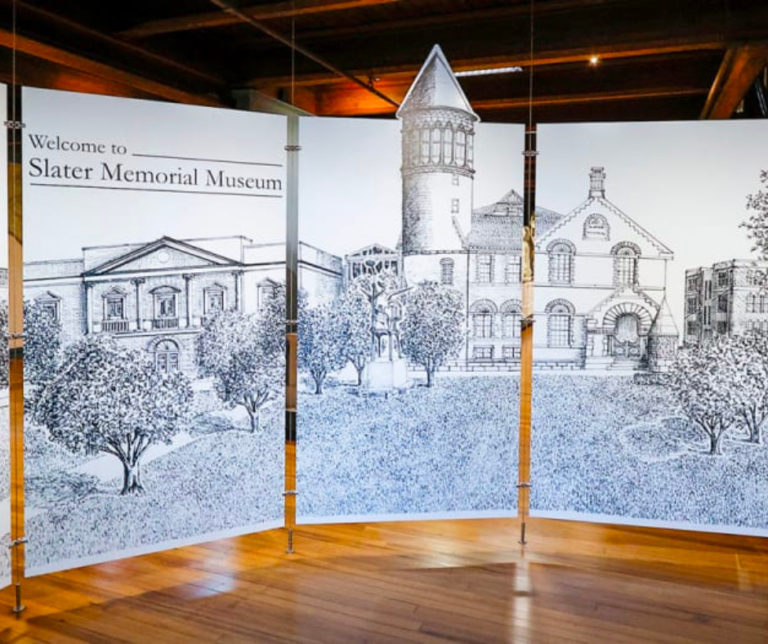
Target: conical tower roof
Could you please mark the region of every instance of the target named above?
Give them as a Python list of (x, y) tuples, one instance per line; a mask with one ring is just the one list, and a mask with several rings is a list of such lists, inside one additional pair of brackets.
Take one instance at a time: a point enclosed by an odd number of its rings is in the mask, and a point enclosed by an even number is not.
[(402, 118), (403, 114), (411, 110), (420, 110), (436, 108), (449, 108), (456, 109), (466, 112), (474, 119), (479, 121), (479, 117), (474, 112), (439, 45), (435, 45), (429, 55), (402, 102), (397, 113), (398, 118)]
[(662, 301), (656, 316), (652, 323), (648, 335), (657, 337), (664, 336), (670, 336), (679, 337), (679, 332), (666, 299), (666, 294)]

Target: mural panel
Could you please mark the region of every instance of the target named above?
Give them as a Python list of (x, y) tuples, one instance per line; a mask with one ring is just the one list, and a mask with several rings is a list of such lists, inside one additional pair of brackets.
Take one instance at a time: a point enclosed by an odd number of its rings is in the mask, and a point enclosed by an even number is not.
[(285, 117), (28, 89), (23, 94), (26, 127), (23, 136), (25, 216), (24, 279), (26, 352), (25, 371), (25, 469), (28, 570), (33, 574), (283, 525), (284, 472), (285, 167)]
[(765, 122), (722, 122), (567, 125), (541, 126), (538, 139), (537, 203), (553, 208), (551, 216), (538, 220), (536, 250), (532, 515), (768, 535), (768, 500), (762, 484), (768, 469), (763, 433), (768, 411), (768, 316), (766, 224), (768, 209), (765, 151), (768, 135)]
[(297, 445), (298, 516), (300, 522), (513, 515), (516, 507), (517, 431), (519, 393), (523, 127), (481, 124), (438, 46), (428, 58), (398, 112), (398, 121), (366, 121), (346, 119), (304, 119), (301, 124), (299, 370), (300, 382)]

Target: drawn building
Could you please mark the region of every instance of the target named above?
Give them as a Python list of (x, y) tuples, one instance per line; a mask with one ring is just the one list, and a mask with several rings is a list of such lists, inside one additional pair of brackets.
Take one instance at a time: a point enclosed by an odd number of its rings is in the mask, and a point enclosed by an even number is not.
[(765, 276), (768, 272), (768, 262), (764, 261), (734, 259), (717, 263), (709, 267), (701, 267), (687, 270), (685, 277), (685, 319), (684, 344), (696, 344), (716, 336), (742, 335), (752, 331), (768, 331), (768, 291), (764, 288)]
[(248, 237), (229, 237), (182, 240), (165, 237), (146, 243), (86, 247), (79, 258), (24, 263), (25, 298), (38, 303), (60, 322), (63, 342), (68, 343), (89, 334), (109, 334), (129, 347), (149, 351), (160, 371), (180, 370), (193, 374), (196, 370), (194, 340), (207, 318), (224, 309), (235, 309), (248, 312), (258, 311), (285, 277), (285, 246), (281, 244), (254, 244)]
[[(484, 365), (515, 365), (520, 355), (522, 198), (512, 190), (495, 203), (475, 210), (473, 200), (474, 169), (473, 164), (474, 124), (478, 121), (440, 48), (435, 46), (397, 112), (402, 122), (402, 233), (399, 248), (402, 253), (404, 277), (410, 285), (427, 279), (457, 288), (465, 296), (468, 334), (465, 350), (459, 362), (469, 368), (480, 368)], [(667, 264), (674, 257), (671, 250), (606, 198), (605, 171), (597, 166), (590, 171), (587, 199), (567, 215), (537, 209), (536, 276), (537, 323), (534, 336), (536, 363), (539, 368), (578, 369), (625, 369), (664, 368), (677, 343), (677, 330), (665, 301)]]

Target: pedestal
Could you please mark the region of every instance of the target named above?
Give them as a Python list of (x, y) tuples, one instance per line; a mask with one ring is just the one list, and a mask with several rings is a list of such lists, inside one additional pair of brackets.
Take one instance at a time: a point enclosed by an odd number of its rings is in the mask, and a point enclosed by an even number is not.
[(405, 360), (401, 359), (391, 361), (387, 360), (377, 360), (373, 361), (366, 366), (363, 375), (363, 386), (368, 390), (372, 392), (382, 392), (405, 387), (407, 380), (407, 370)]

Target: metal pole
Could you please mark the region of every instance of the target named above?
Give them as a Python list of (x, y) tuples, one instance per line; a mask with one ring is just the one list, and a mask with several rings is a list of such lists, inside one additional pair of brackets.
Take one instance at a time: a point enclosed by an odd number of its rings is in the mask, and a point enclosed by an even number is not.
[(15, 587), (15, 604), (12, 610), (17, 614), (24, 610), (21, 595), (21, 586), (25, 571), (24, 467), (23, 404), (23, 276), (22, 253), (22, 209), (21, 132), (23, 125), (21, 118), (21, 88), (14, 83), (8, 90), (8, 121), (5, 125), (10, 133), (8, 140), (8, 178), (9, 184), (8, 229), (9, 345), (6, 349), (9, 361), (9, 418), (11, 434), (11, 550), (12, 582)]
[(298, 265), (299, 259), (298, 236), (298, 188), (300, 147), (299, 142), (299, 115), (288, 115), (287, 175), (286, 297), (288, 318), (286, 327), (287, 337), (286, 415), (285, 492), (285, 523), (288, 530), (287, 554), (294, 554), (294, 530), (296, 518), (296, 428), (297, 378), (298, 312)]
[(522, 294), (521, 363), (520, 388), (519, 456), (518, 475), (518, 513), (521, 523), (520, 545), (526, 545), (526, 522), (529, 514), (530, 498), (532, 376), (533, 368), (534, 312), (535, 200), (536, 166), (536, 126), (530, 125), (526, 133), (524, 189), (524, 210), (522, 279), (523, 283)]

